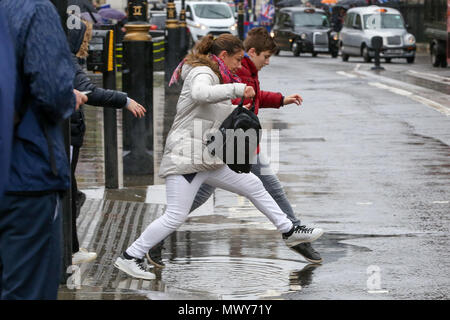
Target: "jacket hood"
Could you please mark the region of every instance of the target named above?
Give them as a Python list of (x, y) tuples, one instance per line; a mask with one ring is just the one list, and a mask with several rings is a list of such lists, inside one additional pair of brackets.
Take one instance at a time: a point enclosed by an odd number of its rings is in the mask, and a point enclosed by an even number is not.
[(76, 20), (76, 24), (78, 24), (82, 27), (78, 28), (70, 29), (68, 31), (68, 40), (71, 52), (74, 54), (77, 54), (81, 47), (87, 28), (85, 24), (78, 17), (74, 16), (72, 17)]
[(187, 77), (190, 72), (193, 68), (193, 66), (188, 64), (184, 64), (181, 71), (181, 79), (184, 81)]

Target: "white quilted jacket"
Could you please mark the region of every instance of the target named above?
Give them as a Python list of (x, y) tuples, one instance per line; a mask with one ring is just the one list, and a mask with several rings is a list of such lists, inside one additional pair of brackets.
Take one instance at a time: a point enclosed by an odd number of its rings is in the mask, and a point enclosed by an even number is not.
[(183, 65), (181, 76), (184, 81), (183, 87), (177, 105), (175, 119), (167, 138), (159, 173), (162, 178), (175, 174), (184, 174), (217, 169), (224, 165), (220, 159), (209, 154), (206, 149), (206, 134), (219, 128), (224, 119), (229, 115), (236, 106), (231, 104), (231, 100), (243, 96), (246, 85), (241, 83), (221, 84), (216, 74), (208, 66), (193, 67), (189, 65)]

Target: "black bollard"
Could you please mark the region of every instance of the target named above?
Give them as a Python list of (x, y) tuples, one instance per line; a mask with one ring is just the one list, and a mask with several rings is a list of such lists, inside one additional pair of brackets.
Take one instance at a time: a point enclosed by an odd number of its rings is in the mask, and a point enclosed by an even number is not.
[[(153, 174), (154, 167), (153, 162), (153, 114), (152, 110), (153, 100), (153, 45), (151, 37), (149, 33), (150, 26), (146, 20), (147, 14), (147, 1), (129, 1), (129, 17), (132, 22), (125, 25), (126, 33), (123, 42), (123, 64), (122, 69), (123, 87), (123, 91), (127, 92), (128, 96), (144, 106), (147, 111), (146, 116), (140, 119), (133, 116), (128, 112), (123, 111), (123, 134), (124, 148), (123, 157), (124, 179), (130, 178), (129, 182), (134, 185), (139, 184), (144, 185), (149, 184), (153, 184), (154, 179)], [(128, 177), (125, 175), (131, 175), (134, 177)]]
[(179, 41), (178, 22), (176, 18), (176, 9), (173, 0), (169, 0), (167, 7), (167, 14), (165, 36), (165, 102), (164, 113), (163, 136), (163, 144), (165, 144), (166, 139), (173, 122), (176, 112), (176, 107), (180, 90), (180, 85), (175, 84), (169, 87), (169, 83), (174, 70), (175, 70), (179, 63)]
[(179, 55), (177, 60), (180, 61), (185, 57), (188, 51), (188, 37), (186, 19), (185, 0), (182, 0), (181, 5), (181, 9), (179, 17), (179, 48)]
[(244, 4), (243, 0), (240, 0), (238, 6), (238, 35), (239, 37), (243, 42), (244, 38)]
[(383, 45), (383, 41), (382, 37), (378, 36), (374, 36), (371, 40), (371, 45), (372, 47), (375, 51), (375, 66), (370, 69), (373, 70), (385, 70), (385, 68), (381, 67), (380, 62), (380, 52)]
[(128, 0), (128, 4), (127, 8), (128, 14), (128, 21), (129, 23), (134, 22), (147, 23), (148, 21), (148, 4), (147, 0)]
[(165, 36), (165, 42), (166, 46), (165, 55), (165, 81), (168, 85), (173, 71), (178, 64), (179, 54), (178, 55), (179, 45), (179, 40), (178, 23), (175, 5), (173, 0), (169, 0), (167, 7), (167, 14)]
[[(103, 88), (107, 89), (116, 90), (116, 65), (115, 52), (116, 34), (114, 25), (106, 25), (100, 30), (94, 30), (90, 46), (96, 50), (89, 50), (89, 55), (87, 61), (87, 68), (91, 71), (102, 72), (103, 84)], [(118, 141), (117, 136), (117, 113), (115, 108), (103, 108), (104, 122), (104, 150), (105, 172), (105, 187), (108, 189), (119, 189)]]

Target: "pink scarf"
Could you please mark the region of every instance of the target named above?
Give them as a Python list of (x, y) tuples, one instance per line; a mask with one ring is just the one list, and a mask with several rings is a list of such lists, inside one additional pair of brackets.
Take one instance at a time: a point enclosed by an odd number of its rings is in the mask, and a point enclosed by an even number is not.
[[(223, 82), (224, 83), (240, 83), (242, 82), (240, 78), (235, 74), (233, 74), (225, 64), (222, 59), (218, 58), (216, 55), (210, 54), (209, 57), (212, 60), (218, 63), (219, 68)], [(187, 59), (183, 59), (174, 71), (170, 80), (169, 85), (170, 86), (174, 83), (178, 83), (180, 79), (181, 75), (181, 70), (186, 60)]]

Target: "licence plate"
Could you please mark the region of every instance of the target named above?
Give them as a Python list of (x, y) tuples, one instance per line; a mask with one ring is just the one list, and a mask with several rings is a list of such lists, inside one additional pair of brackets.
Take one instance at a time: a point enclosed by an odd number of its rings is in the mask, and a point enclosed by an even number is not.
[(318, 47), (314, 47), (314, 51), (321, 52), (327, 52), (328, 50), (328, 48)]
[(385, 54), (391, 55), (398, 54), (402, 54), (403, 52), (403, 50), (387, 50), (386, 49)]

